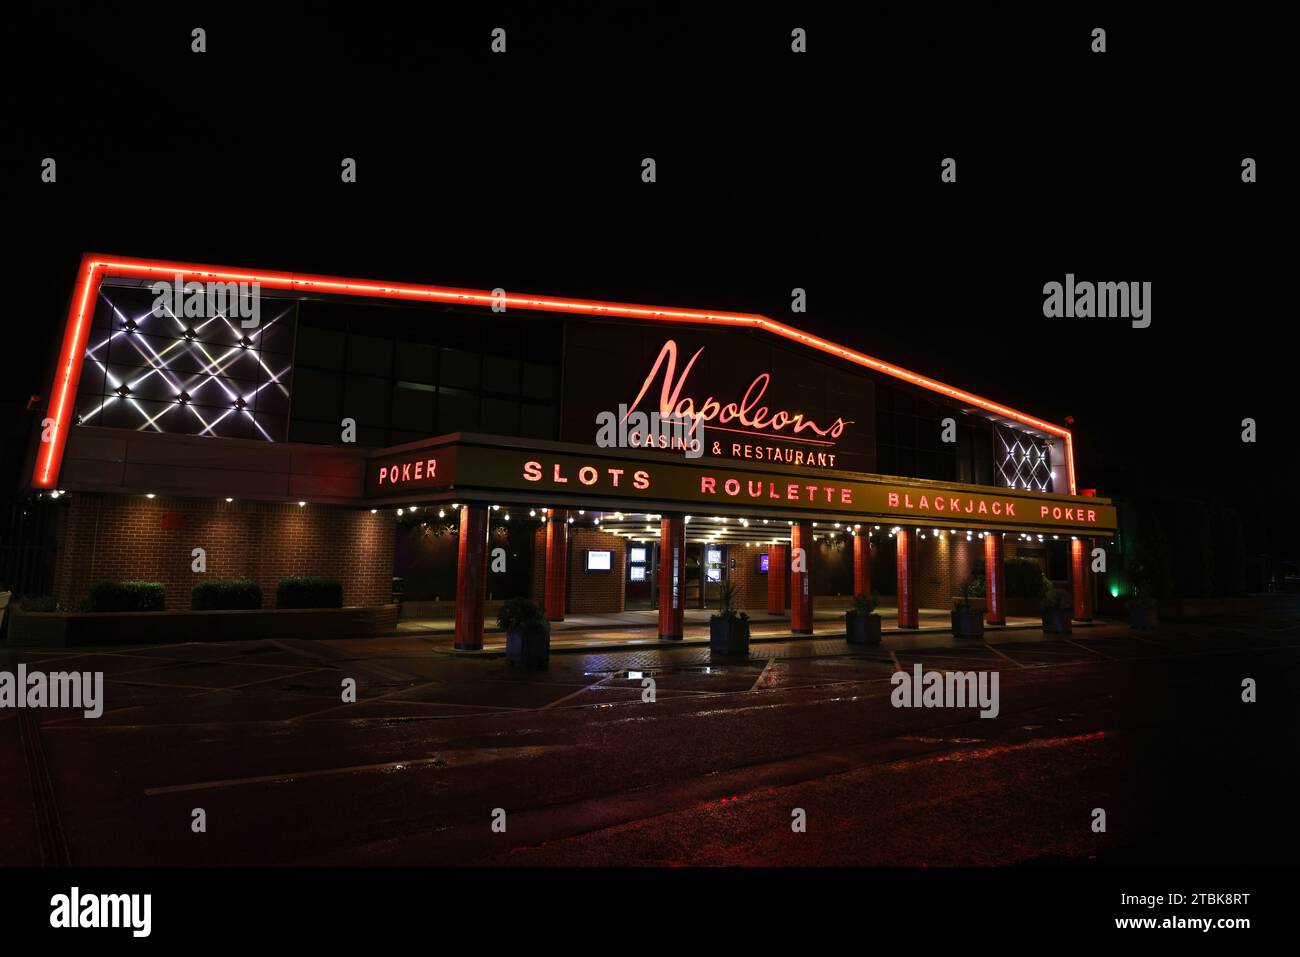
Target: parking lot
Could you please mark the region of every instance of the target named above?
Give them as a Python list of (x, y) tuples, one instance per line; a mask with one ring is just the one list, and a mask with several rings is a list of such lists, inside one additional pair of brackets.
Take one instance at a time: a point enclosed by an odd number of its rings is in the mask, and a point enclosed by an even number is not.
[[(0, 864), (36, 863), (53, 853), (77, 864), (338, 863), (1014, 863), (1048, 857), (1083, 860), (1176, 841), (1206, 801), (1221, 799), (1198, 839), (1204, 852), (1234, 847), (1275, 815), (1274, 774), (1296, 758), (1295, 664), (1300, 657), (1300, 615), (1289, 603), (1253, 620), (1168, 624), (1157, 634), (1136, 634), (1118, 623), (1079, 629), (1066, 638), (1025, 631), (996, 633), (986, 642), (926, 648), (922, 636), (900, 636), (861, 650), (831, 636), (752, 645), (748, 659), (716, 660), (704, 646), (555, 653), (546, 672), (518, 672), (499, 658), (448, 655), (411, 636), (348, 642), (280, 641), (21, 653), (29, 668), (105, 672), (107, 704), (98, 721), (70, 712), (0, 712), (0, 819), (9, 835)], [(891, 675), (920, 663), (925, 671), (997, 671), (1001, 680), (1001, 714), (990, 721), (970, 710), (891, 708)], [(1254, 820), (1235, 819), (1223, 798), (1220, 778), (1250, 772)], [(1087, 824), (1092, 808), (1106, 807), (1112, 826), (1098, 835)], [(788, 825), (793, 806), (808, 811), (808, 831), (795, 836)], [(1242, 677), (1259, 681), (1259, 704), (1241, 704)], [(1259, 854), (1288, 846), (1289, 824)], [(505, 834), (489, 827), (497, 808), (509, 817)], [(357, 682), (356, 704), (341, 700), (346, 679)], [(208, 830), (192, 831), (194, 809), (203, 809)]]

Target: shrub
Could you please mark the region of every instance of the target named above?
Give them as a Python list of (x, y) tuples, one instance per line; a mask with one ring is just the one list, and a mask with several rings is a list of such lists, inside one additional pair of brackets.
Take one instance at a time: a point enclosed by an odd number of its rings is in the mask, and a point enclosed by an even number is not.
[(49, 613), (57, 610), (57, 604), (53, 596), (44, 595), (40, 596), (27, 596), (19, 600), (18, 605), (19, 610), (26, 613)]
[(276, 604), (278, 608), (339, 608), (343, 606), (343, 598), (342, 583), (336, 579), (313, 576), (298, 576), (283, 579), (278, 582)]
[(971, 599), (977, 597), (976, 592), (977, 586), (982, 586), (982, 583), (975, 579), (968, 579), (959, 586), (960, 599), (954, 602), (954, 610), (961, 611), (967, 613), (971, 612), (972, 608)]
[(853, 597), (850, 610), (854, 615), (863, 616), (868, 616), (874, 613), (879, 604), (878, 594), (874, 591), (869, 595), (863, 594), (859, 594)]
[(1042, 601), (1042, 611), (1073, 609), (1073, 600), (1071, 592), (1061, 589), (1050, 589), (1044, 595)]
[(259, 583), (249, 580), (208, 580), (195, 585), (191, 594), (191, 608), (196, 611), (219, 610), (258, 609), (262, 607), (262, 591)]
[(115, 581), (92, 584), (86, 609), (93, 612), (118, 612), (163, 611), (165, 602), (165, 590), (162, 583), (141, 581)]
[(735, 606), (737, 589), (732, 581), (726, 581), (721, 584), (719, 591), (719, 606), (717, 615), (711, 616), (711, 620), (721, 619), (726, 620), (748, 620), (748, 614), (738, 610)]
[(542, 607), (535, 602), (520, 596), (504, 601), (498, 613), (497, 620), (498, 627), (507, 632), (520, 632), (540, 628), (549, 633), (550, 623), (545, 617)]
[(1013, 598), (1041, 598), (1050, 587), (1050, 583), (1043, 574), (1041, 566), (1036, 559), (1021, 557), (1012, 557), (1005, 560), (1005, 583), (1007, 596)]

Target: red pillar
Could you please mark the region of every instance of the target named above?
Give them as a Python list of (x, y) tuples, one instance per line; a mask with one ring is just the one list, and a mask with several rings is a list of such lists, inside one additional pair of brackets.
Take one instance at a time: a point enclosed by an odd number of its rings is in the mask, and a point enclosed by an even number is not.
[(568, 511), (552, 509), (548, 514), (546, 525), (545, 580), (544, 591), (544, 610), (546, 618), (551, 621), (563, 621), (565, 616), (568, 557)]
[(680, 515), (664, 515), (661, 520), (659, 594), (659, 637), (664, 640), (679, 640), (683, 638), (684, 618), (683, 610), (686, 560), (685, 551), (685, 526), (684, 517)]
[(894, 536), (897, 549), (897, 566), (898, 628), (917, 628), (919, 623), (915, 585), (915, 554), (917, 546), (916, 531), (909, 529), (900, 529)]
[(1005, 597), (1005, 574), (1003, 533), (989, 532), (984, 536), (985, 568), (986, 623), (990, 625), (1006, 625)]
[(464, 505), (461, 509), (458, 537), (458, 557), (455, 612), (455, 648), (477, 650), (483, 647), (484, 606), (487, 578), (488, 511), (485, 505)]
[(774, 544), (768, 548), (769, 561), (768, 572), (768, 592), (767, 609), (770, 614), (784, 615), (787, 602), (786, 587), (788, 568), (788, 546)]
[(1093, 613), (1093, 601), (1091, 575), (1091, 557), (1092, 539), (1074, 538), (1071, 542), (1071, 557), (1073, 608), (1073, 618), (1080, 620), (1091, 620)]
[[(796, 633), (813, 634), (812, 562), (813, 556), (811, 525), (807, 522), (797, 522), (792, 526), (791, 579), (791, 630)], [(802, 550), (802, 572), (798, 568), (800, 550)]]
[(870, 568), (870, 548), (869, 533), (859, 530), (854, 537), (854, 595), (871, 595)]

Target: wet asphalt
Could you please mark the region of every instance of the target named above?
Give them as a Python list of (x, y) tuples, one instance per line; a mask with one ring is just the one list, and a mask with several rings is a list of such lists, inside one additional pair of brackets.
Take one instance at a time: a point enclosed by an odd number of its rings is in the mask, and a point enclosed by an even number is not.
[[(69, 711), (0, 712), (0, 865), (38, 864), (60, 849), (74, 865), (360, 864), (617, 865), (981, 865), (1059, 863), (1261, 864), (1290, 862), (1299, 846), (1292, 779), (1300, 749), (1300, 602), (1287, 601), (1258, 616), (1164, 625), (1158, 634), (1136, 634), (1117, 622), (1078, 630), (1065, 639), (1029, 632), (948, 648), (853, 647), (834, 637), (752, 645), (748, 659), (718, 659), (702, 647), (554, 654), (546, 672), (518, 672), (499, 658), (456, 657), (409, 636), (334, 644), (291, 636), (269, 642), (0, 653), (0, 666), (105, 672), (107, 705), (97, 721)], [(919, 663), (925, 670), (998, 672), (1000, 714), (982, 719), (973, 708), (893, 708), (891, 675)], [(1258, 702), (1241, 702), (1242, 679), (1256, 680)], [(356, 681), (357, 703), (340, 700), (346, 679)], [(204, 812), (206, 832), (192, 829), (196, 808)], [(1105, 831), (1095, 830), (1096, 809), (1105, 811)]]

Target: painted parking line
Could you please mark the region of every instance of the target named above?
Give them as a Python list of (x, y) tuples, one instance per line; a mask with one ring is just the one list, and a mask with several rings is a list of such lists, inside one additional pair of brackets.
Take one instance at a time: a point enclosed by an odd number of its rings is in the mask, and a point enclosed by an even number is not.
[(556, 707), (565, 702), (577, 697), (602, 685), (611, 678), (615, 674), (605, 675), (605, 676), (594, 682), (550, 702), (535, 710), (548, 710)]
[(1020, 662), (1001, 651), (992, 644), (986, 645), (987, 649), (1002, 658), (1019, 668), (1026, 668), (1028, 666)]
[(539, 755), (545, 751), (568, 747), (568, 745), (549, 745), (542, 747), (477, 749), (472, 753), (459, 752), (429, 757), (302, 771), (292, 771), (240, 778), (223, 779), (143, 789), (143, 794), (148, 797), (277, 782), (288, 783), (325, 777), (426, 767), (451, 767), (483, 763), (508, 757), (515, 758)]
[[(304, 675), (332, 670), (312, 667), (285, 674), (275, 675), (235, 685), (228, 686), (217, 690), (225, 692), (236, 691), (261, 684), (300, 677)], [(212, 694), (212, 691), (203, 691), (186, 697), (197, 698)]]
[(772, 668), (775, 662), (776, 658), (770, 658), (748, 690), (752, 692), (756, 690)]
[(1112, 661), (1117, 660), (1112, 656), (1085, 646), (1067, 638), (1062, 638), (1061, 641), (1087, 653), (1095, 655), (1105, 660)]

